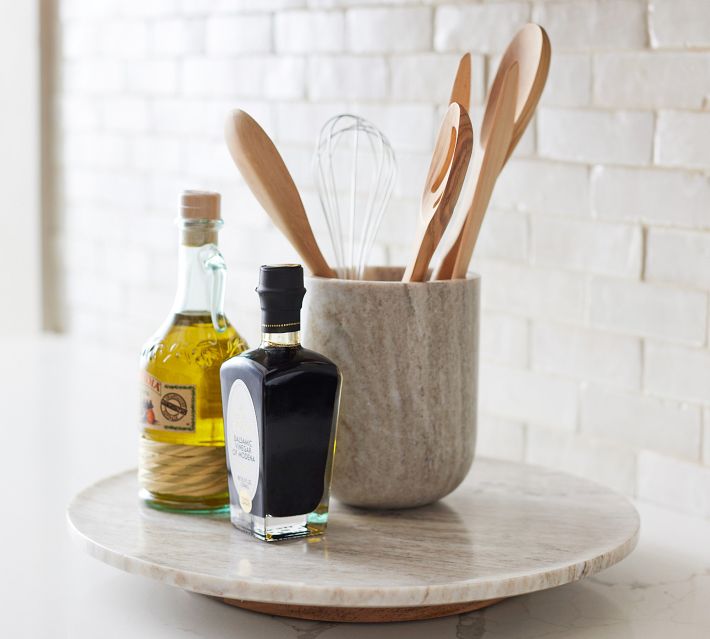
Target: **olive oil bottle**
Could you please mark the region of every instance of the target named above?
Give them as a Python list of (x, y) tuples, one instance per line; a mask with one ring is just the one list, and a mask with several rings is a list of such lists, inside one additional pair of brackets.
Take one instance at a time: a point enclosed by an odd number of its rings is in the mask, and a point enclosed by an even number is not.
[(196, 512), (210, 512), (228, 509), (229, 502), (219, 372), (222, 362), (246, 350), (247, 345), (224, 315), (223, 306), (226, 265), (217, 247), (217, 233), (222, 224), (219, 193), (185, 191), (181, 199), (178, 289), (172, 311), (164, 323), (144, 347), (141, 356), (140, 458), (139, 471), (140, 496), (148, 505), (163, 509)]

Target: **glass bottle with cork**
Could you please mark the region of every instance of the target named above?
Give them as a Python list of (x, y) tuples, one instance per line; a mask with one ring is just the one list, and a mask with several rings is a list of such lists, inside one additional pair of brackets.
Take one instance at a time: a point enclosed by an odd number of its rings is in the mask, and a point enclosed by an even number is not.
[(181, 197), (181, 210), (179, 219), (180, 237), (177, 292), (172, 310), (163, 324), (143, 348), (141, 355), (141, 397), (139, 457), (139, 474), (140, 496), (148, 505), (162, 509), (195, 512), (212, 512), (228, 509), (228, 492), (219, 372), (222, 362), (246, 349), (247, 345), (228, 320), (223, 309), (226, 266), (218, 247), (218, 232), (222, 224), (219, 193), (186, 190)]

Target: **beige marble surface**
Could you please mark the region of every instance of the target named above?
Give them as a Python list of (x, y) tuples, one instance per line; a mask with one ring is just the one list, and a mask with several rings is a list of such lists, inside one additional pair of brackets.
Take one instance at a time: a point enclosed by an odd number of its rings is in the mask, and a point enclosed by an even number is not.
[(364, 511), (335, 503), (328, 534), (322, 539), (268, 545), (240, 533), (223, 517), (208, 518), (154, 511), (137, 503), (135, 473), (127, 472), (98, 482), (78, 495), (67, 509), (70, 526), (83, 548), (96, 558), (121, 569), (199, 593), (265, 602), (341, 606), (415, 606), (493, 599), (549, 588), (589, 576), (623, 559), (636, 545), (639, 523), (637, 512), (625, 498), (586, 480), (522, 464), (478, 459), (468, 480), (448, 498), (434, 505), (403, 511)]
[(404, 508), (432, 503), (454, 490), (466, 476), (473, 460), (476, 435), (480, 299), (480, 278), (472, 273), (468, 279), (406, 283), (400, 282), (404, 269), (372, 267), (367, 274), (371, 281), (307, 277), (304, 319), (304, 344), (332, 359), (340, 368), (343, 378), (332, 489), (334, 495), (349, 505), (376, 508)]

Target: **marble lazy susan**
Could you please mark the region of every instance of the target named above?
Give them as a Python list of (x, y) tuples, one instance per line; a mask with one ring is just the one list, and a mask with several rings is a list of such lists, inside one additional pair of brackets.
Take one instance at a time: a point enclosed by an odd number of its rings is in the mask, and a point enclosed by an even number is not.
[(332, 621), (398, 621), (430, 618), (474, 610), (516, 595), (559, 586), (588, 576), (619, 562), (634, 549), (640, 528), (637, 512), (627, 499), (592, 482), (533, 466), (477, 458), (468, 479), (447, 498), (431, 506), (399, 511), (365, 511), (334, 503), (327, 536), (319, 539), (266, 544), (235, 530), (226, 516), (207, 517), (154, 511), (138, 503), (135, 470), (101, 480), (77, 495), (68, 508), (69, 526), (84, 549), (95, 558), (120, 569), (198, 593), (216, 597), (231, 605), (276, 615)]

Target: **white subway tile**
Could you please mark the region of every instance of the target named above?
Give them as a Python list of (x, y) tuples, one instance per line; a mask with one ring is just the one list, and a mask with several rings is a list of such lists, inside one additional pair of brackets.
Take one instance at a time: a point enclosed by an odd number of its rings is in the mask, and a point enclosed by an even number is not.
[(182, 18), (172, 18), (159, 20), (151, 24), (151, 29), (149, 33), (150, 52), (159, 56), (169, 56), (174, 57), (192, 55), (204, 53), (205, 47), (205, 33), (204, 22), (194, 19), (189, 20)]
[(265, 74), (263, 97), (277, 99), (302, 99), (305, 94), (306, 70), (305, 60), (297, 57), (274, 56), (267, 59), (264, 70)]
[(216, 56), (246, 53), (268, 53), (271, 49), (271, 16), (260, 14), (244, 14), (237, 16), (217, 16), (208, 18), (205, 27), (205, 45), (207, 54)]
[(580, 50), (602, 48), (627, 48), (631, 49), (642, 48), (646, 45), (646, 3), (639, 0), (598, 0), (594, 2), (583, 0), (562, 2), (544, 2), (536, 4), (533, 14), (533, 20), (543, 26), (549, 34), (554, 50)]
[(160, 138), (150, 134), (130, 140), (130, 159), (132, 167), (141, 171), (172, 172), (179, 172), (183, 166), (183, 158), (181, 141), (168, 137)]
[(578, 404), (578, 390), (576, 382), (533, 372), (490, 364), (481, 365), (479, 401), (482, 412), (521, 421), (530, 424), (538, 424), (561, 430), (573, 431), (576, 427)]
[(275, 15), (275, 48), (278, 53), (310, 53), (340, 52), (344, 50), (345, 42), (345, 23), (344, 14), (340, 12), (310, 11), (302, 11), (280, 12)]
[(308, 67), (308, 97), (312, 100), (383, 100), (387, 94), (388, 72), (385, 58), (379, 57), (350, 56), (336, 57), (314, 56), (310, 59)]
[(593, 278), (590, 287), (590, 322), (595, 326), (637, 335), (653, 337), (691, 344), (702, 344), (705, 340), (707, 314), (707, 296), (702, 293), (649, 284), (613, 279)]
[(526, 215), (508, 212), (488, 210), (476, 244), (476, 254), (484, 258), (496, 258), (523, 261), (527, 259), (528, 251), (528, 220)]
[(469, 4), (445, 5), (437, 7), (435, 19), (434, 46), (437, 51), (462, 51), (470, 50), (483, 53), (502, 52), (515, 34), (530, 18), (530, 9), (528, 3), (516, 2), (503, 2), (492, 4)]
[(669, 397), (675, 399), (710, 403), (710, 353), (707, 349), (691, 348), (668, 345), (660, 343), (648, 342), (645, 351), (644, 374), (644, 388), (649, 392), (664, 397)]
[(151, 120), (154, 132), (158, 134), (168, 133), (178, 136), (198, 134), (202, 134), (206, 131), (208, 103), (202, 100), (192, 99), (183, 97), (175, 98), (157, 98), (151, 101), (150, 106)]
[[(459, 55), (426, 53), (425, 54), (394, 56), (390, 58), (391, 86), (390, 99), (394, 101), (420, 101), (447, 106), (460, 57)], [(485, 95), (484, 84), (484, 60), (482, 56), (472, 56), (471, 91), (471, 104), (482, 104)]]
[(656, 137), (655, 160), (657, 164), (676, 166), (694, 167), (706, 169), (710, 166), (710, 112), (701, 112), (661, 111), (658, 115)]
[(146, 99), (138, 97), (117, 97), (103, 102), (103, 124), (104, 128), (110, 131), (135, 132), (142, 132), (148, 130), (150, 121), (148, 103)]
[(669, 107), (695, 109), (701, 108), (707, 98), (706, 80), (710, 73), (710, 53), (652, 53), (640, 52), (628, 53), (614, 52), (594, 55), (594, 103), (599, 106), (615, 108), (648, 108)]
[(62, 0), (58, 5), (59, 16), (62, 21), (68, 21), (75, 18), (94, 18), (112, 15), (116, 15), (117, 9), (121, 4), (120, 0), (105, 0), (102, 2), (96, 2), (96, 0)]
[(76, 132), (94, 131), (100, 126), (101, 116), (101, 107), (97, 100), (87, 96), (81, 97), (69, 95), (59, 96), (55, 104), (57, 107), (59, 128), (61, 131)]
[(582, 433), (603, 438), (611, 442), (618, 442), (636, 449), (652, 449), (665, 454), (697, 460), (699, 455), (701, 431), (701, 412), (699, 407), (637, 394), (626, 393), (597, 386), (589, 386), (582, 391), (580, 419)]
[(710, 468), (684, 461), (677, 460), (651, 451), (642, 451), (639, 455), (638, 486), (637, 493), (639, 498), (659, 504), (665, 507), (704, 517), (710, 517)]
[(194, 139), (184, 142), (185, 148), (184, 152), (186, 173), (193, 178), (205, 179), (238, 178), (239, 174), (222, 141), (217, 142)]
[(532, 329), (531, 345), (532, 369), (628, 389), (636, 389), (640, 387), (641, 379), (641, 339), (561, 324), (534, 322)]
[[(370, 104), (354, 104), (354, 112), (374, 123), (387, 137), (397, 153), (401, 151), (414, 152), (431, 152), (434, 142), (434, 134), (438, 124), (435, 117), (434, 109), (429, 105), (415, 103), (411, 104), (400, 103), (383, 106)], [(414, 195), (420, 197), (423, 184), (416, 187)]]
[(284, 102), (275, 104), (276, 137), (279, 142), (304, 145), (315, 148), (316, 141), (321, 129), (330, 118), (340, 113), (349, 112), (345, 104), (340, 105), (331, 103), (322, 104), (305, 102)]
[(545, 317), (563, 321), (582, 322), (584, 315), (586, 276), (554, 270), (513, 264), (498, 260), (480, 259), (474, 262), (482, 277), (482, 299), (485, 308), (505, 311), (532, 317)]
[(177, 92), (178, 84), (178, 62), (171, 60), (149, 60), (132, 66), (128, 74), (128, 87), (130, 91), (143, 95), (169, 95)]
[(130, 60), (145, 59), (148, 48), (148, 27), (145, 21), (138, 20), (110, 20), (100, 26), (99, 39), (100, 37), (99, 50), (104, 57), (115, 60)]
[(358, 53), (412, 52), (429, 50), (432, 36), (432, 9), (425, 7), (416, 7), (406, 8), (353, 8), (346, 12), (346, 40), (348, 50)]
[(526, 319), (504, 313), (484, 311), (482, 317), (480, 340), (481, 357), (485, 362), (526, 368), (528, 359), (528, 323)]
[(210, 12), (225, 13), (248, 12), (266, 12), (302, 8), (307, 4), (306, 0), (183, 0), (184, 3), (193, 3), (195, 6), (194, 11), (200, 8), (196, 5), (203, 4), (201, 13)]
[(479, 414), (477, 424), (476, 447), (476, 457), (481, 456), (520, 462), (524, 461), (525, 451), (525, 427), (522, 423), (484, 414)]
[(642, 236), (640, 227), (626, 225), (568, 219), (560, 217), (547, 217), (538, 215), (531, 218), (532, 237), (531, 248), (534, 264), (560, 267), (592, 273), (625, 277), (638, 277), (641, 271), (642, 251)]
[(83, 59), (75, 61), (66, 62), (59, 67), (59, 90), (66, 93), (82, 95), (113, 94), (120, 92), (125, 86), (125, 68), (119, 61), (100, 59)]
[(200, 96), (216, 96), (235, 95), (241, 97), (259, 97), (263, 91), (264, 71), (263, 65), (255, 60), (231, 59), (213, 59), (202, 57), (190, 57), (183, 62), (181, 74), (181, 88), (183, 93), (189, 97)]
[(60, 163), (68, 170), (75, 168), (125, 168), (128, 155), (128, 148), (127, 141), (124, 136), (113, 134), (91, 132), (91, 133), (75, 133), (63, 136), (61, 140), (61, 148)]
[(655, 281), (710, 290), (710, 233), (703, 233), (668, 230), (649, 229), (646, 265), (646, 276), (649, 281)]
[(541, 99), (541, 104), (550, 106), (569, 107), (585, 107), (591, 103), (592, 85), (592, 67), (590, 55), (583, 53), (560, 53), (554, 52), (551, 58), (551, 63), (548, 77)]
[(431, 161), (431, 149), (424, 149), (420, 151), (409, 151), (403, 152), (398, 149), (396, 150), (397, 170), (397, 175), (394, 190), (394, 195), (400, 197), (421, 198), (422, 190), (425, 183), (428, 167)]
[(702, 0), (653, 0), (649, 8), (650, 32), (652, 46), (656, 48), (671, 47), (708, 47), (710, 43), (710, 4)]
[(538, 149), (541, 156), (554, 159), (594, 163), (647, 164), (651, 161), (654, 119), (652, 113), (635, 111), (567, 110), (548, 108), (539, 108), (537, 117)]
[(633, 495), (636, 477), (636, 454), (631, 450), (599, 440), (574, 434), (533, 427), (529, 427), (527, 433), (526, 462), (539, 464), (593, 480), (628, 495)]
[(99, 34), (95, 24), (92, 20), (73, 20), (63, 25), (61, 31), (61, 36), (59, 40), (60, 51), (62, 58), (71, 60), (85, 58), (89, 58), (97, 54), (99, 50), (100, 42)]
[(564, 215), (589, 216), (589, 170), (583, 166), (533, 159), (517, 159), (513, 157), (506, 165), (499, 177), (493, 197), (494, 205), (501, 208)]
[(592, 171), (592, 208), (598, 217), (671, 226), (684, 226), (698, 228), (710, 228), (710, 178), (699, 173), (686, 171), (597, 166)]
[[(134, 17), (152, 18), (174, 14), (178, 10), (179, 0), (142, 0), (139, 2), (118, 2), (117, 4), (120, 8), (120, 12), (124, 15)], [(109, 0), (112, 2), (116, 0)]]
[(281, 56), (268, 56), (230, 59), (190, 58), (184, 62), (182, 73), (182, 91), (189, 96), (203, 96), (212, 97), (233, 96), (243, 98), (260, 98), (297, 99), (303, 97), (305, 86), (305, 61), (301, 58)]

